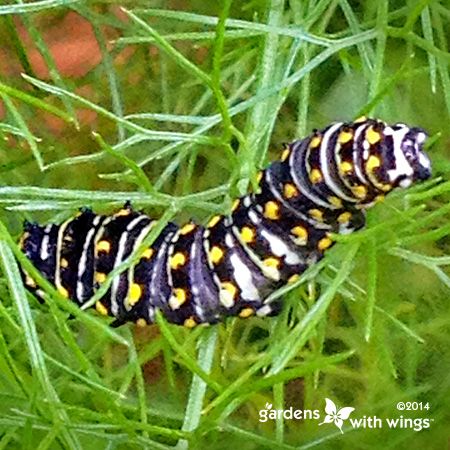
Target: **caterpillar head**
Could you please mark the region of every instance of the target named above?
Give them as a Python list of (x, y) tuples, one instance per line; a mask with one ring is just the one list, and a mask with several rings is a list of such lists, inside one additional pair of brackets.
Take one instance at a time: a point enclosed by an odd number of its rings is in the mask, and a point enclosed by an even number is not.
[(427, 138), (427, 134), (423, 129), (416, 127), (411, 128), (404, 124), (400, 123), (392, 126), (388, 126), (384, 129), (384, 133), (386, 141), (385, 151), (389, 152), (389, 165), (387, 173), (391, 186), (398, 186), (405, 188), (409, 186), (415, 181), (427, 180), (431, 175), (431, 164), (427, 155), (423, 150), (423, 145)]

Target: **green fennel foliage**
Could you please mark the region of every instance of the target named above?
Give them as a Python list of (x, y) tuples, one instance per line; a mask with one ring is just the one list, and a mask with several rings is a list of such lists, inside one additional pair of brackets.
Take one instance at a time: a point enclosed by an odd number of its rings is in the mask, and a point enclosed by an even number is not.
[[(448, 445), (450, 348), (450, 228), (449, 135), (450, 103), (449, 51), (450, 7), (443, 1), (269, 0), (265, 2), (127, 1), (41, 0), (0, 5), (0, 59), (0, 143), (0, 258), (2, 273), (0, 288), (0, 449), (90, 449), (227, 448), (238, 443), (241, 449), (371, 448), (444, 449)], [(284, 307), (278, 318), (231, 319), (220, 325), (189, 330), (171, 325), (158, 315), (157, 324), (142, 330), (131, 324), (115, 329), (108, 326), (109, 320), (66, 301), (33, 268), (17, 247), (23, 221), (60, 222), (84, 205), (109, 214), (127, 201), (160, 219), (148, 245), (170, 219), (180, 223), (191, 217), (200, 222), (217, 213), (229, 213), (232, 199), (256, 185), (256, 172), (280, 154), (281, 145), (336, 120), (351, 120), (363, 114), (424, 127), (430, 134), (434, 179), (405, 191), (397, 191), (369, 212), (367, 228), (355, 234), (337, 237), (338, 243), (319, 264), (309, 269), (298, 282), (273, 293), (272, 298), (283, 297)], [(317, 425), (321, 421), (282, 419), (260, 422), (259, 411), (269, 404), (275, 409), (318, 409), (324, 415), (325, 398), (355, 409), (354, 416), (398, 417), (397, 401), (430, 403), (430, 410), (401, 412), (405, 418), (432, 418), (430, 429), (354, 429), (345, 421), (342, 434), (333, 424)], [(60, 61), (72, 57), (73, 46), (60, 55), (52, 37), (64, 21), (77, 16), (88, 24), (97, 57), (80, 76), (65, 72)], [(48, 295), (43, 305), (24, 290), (16, 261), (25, 267)], [(36, 53), (47, 69), (44, 75), (38, 69)], [(120, 270), (133, 263), (132, 257)]]

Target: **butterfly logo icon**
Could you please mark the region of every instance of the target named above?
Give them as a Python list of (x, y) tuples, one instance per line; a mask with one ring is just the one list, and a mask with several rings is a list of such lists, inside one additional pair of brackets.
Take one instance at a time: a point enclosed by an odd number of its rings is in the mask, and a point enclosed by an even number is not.
[(342, 427), (344, 420), (348, 419), (348, 418), (355, 408), (351, 407), (344, 407), (338, 410), (337, 406), (331, 399), (325, 398), (326, 403), (325, 410), (326, 415), (322, 423), (318, 424), (321, 425), (327, 423), (334, 423), (340, 430), (343, 435)]

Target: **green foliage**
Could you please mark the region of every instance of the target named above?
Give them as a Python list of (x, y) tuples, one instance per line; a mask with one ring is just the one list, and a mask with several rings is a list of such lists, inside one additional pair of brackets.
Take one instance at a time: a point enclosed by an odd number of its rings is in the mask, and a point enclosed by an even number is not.
[[(222, 449), (238, 443), (241, 449), (372, 448), (446, 448), (448, 441), (450, 373), (449, 240), (450, 161), (449, 149), (450, 90), (449, 63), (450, 7), (443, 1), (268, 0), (264, 2), (126, 1), (118, 5), (110, 1), (40, 0), (0, 5), (1, 64), (12, 70), (0, 70), (1, 131), (0, 256), (3, 274), (0, 285), (0, 449), (76, 449), (205, 448)], [(273, 294), (284, 299), (284, 309), (278, 318), (231, 320), (218, 326), (188, 330), (159, 321), (143, 331), (131, 325), (111, 330), (107, 321), (64, 300), (32, 267), (16, 246), (23, 219), (58, 222), (85, 204), (108, 213), (128, 200), (159, 218), (159, 229), (170, 220), (194, 217), (200, 222), (215, 212), (228, 213), (232, 199), (254, 185), (256, 172), (277, 155), (280, 145), (334, 120), (354, 118), (362, 114), (423, 126), (432, 137), (433, 180), (404, 192), (397, 192), (370, 211), (368, 228), (353, 235), (337, 237), (340, 242), (296, 283)], [(270, 404), (279, 409), (319, 409), (323, 419), (325, 398), (355, 409), (354, 416), (399, 417), (397, 401), (430, 402), (430, 410), (401, 412), (405, 418), (432, 418), (430, 429), (354, 429), (345, 421), (343, 436), (332, 423), (318, 427), (319, 420), (260, 420), (258, 411)], [(90, 23), (99, 58), (82, 75), (64, 74), (48, 33), (69, 15), (76, 13)], [(22, 288), (16, 258), (50, 295), (42, 306)], [(37, 73), (34, 56), (38, 51), (48, 70), (44, 76)]]

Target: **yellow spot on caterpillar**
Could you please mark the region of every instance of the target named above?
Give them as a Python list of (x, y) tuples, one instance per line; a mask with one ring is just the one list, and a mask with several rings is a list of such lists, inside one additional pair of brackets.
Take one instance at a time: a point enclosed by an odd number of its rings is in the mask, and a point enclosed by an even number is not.
[(214, 264), (218, 264), (222, 259), (224, 255), (224, 254), (223, 250), (219, 247), (217, 246), (213, 246), (210, 251), (209, 253), (211, 261)]
[(116, 217), (125, 216), (129, 215), (131, 213), (131, 209), (127, 208), (124, 208), (120, 210), (115, 214)]
[(141, 256), (142, 258), (149, 259), (153, 256), (154, 250), (152, 248), (148, 248), (144, 250)]
[(29, 238), (30, 234), (29, 232), (24, 232), (20, 238), (19, 243), (19, 245), (22, 251), (24, 249), (25, 241)]
[(377, 195), (375, 198), (375, 202), (379, 203), (384, 201), (385, 200), (385, 196), (381, 194), (382, 195)]
[(238, 199), (236, 199), (233, 203), (231, 209), (233, 213), (237, 208), (238, 208), (240, 204), (240, 200)]
[(296, 187), (292, 183), (288, 183), (284, 185), (283, 191), (285, 198), (289, 199), (294, 197), (298, 195), (299, 193)]
[(325, 250), (331, 246), (333, 242), (332, 241), (330, 238), (326, 237), (323, 238), (318, 241), (318, 249), (322, 251)]
[(185, 302), (187, 298), (185, 289), (180, 288), (174, 288), (173, 290), (173, 294), (170, 298), (169, 300), (169, 304), (172, 310), (176, 310), (177, 309)]
[(318, 169), (312, 169), (309, 175), (310, 181), (314, 184), (316, 184), (322, 181), (322, 174), (320, 170)]
[(186, 235), (192, 232), (196, 227), (196, 225), (192, 223), (187, 223), (189, 224), (185, 224), (180, 230), (180, 234), (182, 235)]
[(279, 219), (280, 215), (279, 210), (279, 205), (274, 201), (269, 201), (265, 204), (264, 209), (264, 217), (269, 218), (267, 219), (275, 220)]
[(261, 181), (263, 177), (263, 171), (259, 171), (256, 176), (257, 183), (259, 184)]
[(367, 117), (363, 115), (363, 116), (358, 117), (354, 122), (355, 123), (361, 123), (367, 121)]
[(319, 147), (322, 140), (323, 139), (319, 136), (314, 136), (311, 140), (309, 144), (309, 147), (313, 149)]
[(273, 257), (269, 257), (264, 260), (263, 263), (265, 266), (273, 268), (278, 268), (280, 264), (280, 261), (277, 259)]
[(197, 324), (197, 323), (193, 317), (190, 317), (186, 319), (185, 320), (183, 324), (183, 325), (188, 328), (193, 328), (198, 325)]
[(68, 267), (68, 263), (67, 259), (63, 258), (61, 258), (60, 263), (61, 268), (66, 268)]
[(181, 304), (185, 302), (186, 300), (186, 293), (184, 289), (180, 288), (175, 288), (174, 291), (176, 297)]
[(245, 226), (241, 229), (241, 233), (240, 233), (242, 240), (246, 243), (251, 243), (254, 241), (255, 237), (255, 231), (251, 227)]
[(237, 289), (233, 283), (229, 282), (223, 282), (222, 284), (222, 288), (228, 291), (233, 297), (236, 295), (237, 291)]
[(329, 203), (336, 207), (341, 208), (343, 204), (342, 205), (342, 200), (339, 198), (334, 196), (330, 196), (328, 199)]
[(142, 327), (142, 328), (146, 326), (147, 326), (147, 321), (143, 318), (139, 318), (138, 320), (137, 318), (136, 324), (138, 327)]
[(106, 274), (101, 272), (96, 272), (95, 275), (95, 281), (98, 283), (103, 283), (106, 279)]
[(57, 290), (58, 290), (58, 291), (63, 297), (68, 298), (69, 296), (68, 290), (62, 286), (59, 286)]
[(300, 238), (306, 242), (308, 238), (308, 232), (306, 228), (302, 226), (297, 226), (291, 229), (291, 233)]
[(35, 280), (28, 274), (26, 274), (25, 279), (25, 283), (28, 287), (35, 288), (37, 286)]
[(247, 318), (253, 315), (254, 313), (254, 309), (250, 307), (246, 307), (248, 308), (243, 308), (239, 313), (239, 317), (243, 318)]
[(129, 290), (128, 296), (127, 301), (128, 299), (128, 304), (131, 306), (135, 305), (140, 300), (142, 293), (142, 289), (140, 285), (136, 283), (131, 283)]
[(341, 174), (345, 174), (349, 173), (353, 171), (353, 164), (349, 162), (344, 161), (339, 164), (339, 170)]
[(290, 277), (289, 278), (287, 282), (288, 284), (292, 284), (296, 282), (300, 278), (299, 274), (295, 274)]
[(338, 216), (337, 221), (342, 224), (347, 223), (349, 222), (352, 216), (353, 215), (349, 212), (344, 212)]
[(380, 158), (374, 155), (371, 155), (367, 161), (366, 165), (366, 169), (368, 172), (372, 172), (375, 169), (381, 166), (381, 162)]
[(109, 253), (111, 249), (111, 243), (106, 240), (102, 240), (97, 243), (96, 248), (97, 253), (100, 252), (104, 252)]
[(308, 211), (311, 217), (320, 222), (324, 221), (323, 220), (323, 213), (321, 210), (317, 209), (312, 209)]
[(207, 225), (208, 228), (212, 228), (217, 225), (217, 224), (221, 219), (222, 216), (218, 215), (214, 216), (213, 216)]
[(367, 188), (363, 185), (358, 185), (360, 186), (355, 186), (351, 189), (354, 195), (359, 199), (364, 199), (367, 195)]
[(381, 139), (381, 134), (373, 129), (371, 126), (366, 132), (365, 136), (367, 141), (369, 142), (369, 144), (373, 145), (380, 141)]
[(186, 256), (182, 253), (181, 252), (177, 252), (171, 257), (170, 262), (170, 267), (175, 270), (185, 265), (186, 261)]
[(97, 301), (95, 305), (95, 309), (98, 310), (96, 311), (102, 315), (106, 316), (108, 315), (108, 311), (106, 307), (99, 301)]
[(288, 158), (290, 154), (290, 148), (287, 148), (283, 150), (281, 157), (281, 161), (286, 161)]
[(339, 135), (338, 140), (339, 144), (343, 145), (347, 143), (353, 139), (353, 132), (349, 131), (342, 131)]
[(221, 289), (219, 294), (220, 300), (220, 301), (224, 306), (228, 308), (233, 306), (234, 305), (234, 301), (237, 293), (237, 289), (235, 285), (230, 282), (222, 282), (221, 285)]
[(267, 258), (262, 261), (263, 265), (262, 270), (265, 276), (275, 281), (279, 281), (280, 280), (280, 276), (279, 267), (281, 263), (280, 262), (277, 258), (273, 257), (268, 257), (270, 258)]

